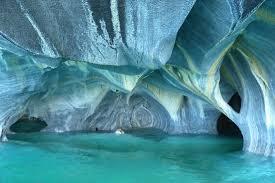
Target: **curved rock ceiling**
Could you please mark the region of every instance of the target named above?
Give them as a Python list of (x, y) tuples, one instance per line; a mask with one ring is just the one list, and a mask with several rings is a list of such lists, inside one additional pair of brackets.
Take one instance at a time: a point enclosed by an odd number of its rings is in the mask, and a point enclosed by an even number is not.
[[(82, 0), (78, 1), (48, 0), (40, 1), (2, 0), (0, 8), (0, 130), (3, 139), (9, 131), (9, 127), (25, 115), (43, 120), (48, 124), (44, 131), (54, 131), (59, 132), (77, 130), (93, 130), (97, 128), (104, 130), (112, 130), (119, 127), (126, 128), (157, 128), (171, 134), (188, 133), (201, 133), (216, 134), (217, 118), (222, 113), (232, 120), (241, 130), (244, 140), (244, 150), (267, 155), (274, 155), (275, 99), (274, 61), (275, 39), (275, 5), (272, 0), (157, 0)], [(239, 93), (242, 100), (240, 112), (236, 111), (227, 103), (235, 93)]]

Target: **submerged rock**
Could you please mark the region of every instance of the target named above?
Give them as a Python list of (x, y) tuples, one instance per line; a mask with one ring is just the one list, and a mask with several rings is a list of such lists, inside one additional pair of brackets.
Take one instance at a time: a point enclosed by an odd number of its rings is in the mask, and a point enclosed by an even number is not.
[[(74, 1), (50, 0), (31, 2), (16, 0), (3, 0), (0, 8), (0, 132), (8, 133), (11, 126), (24, 115), (31, 116), (44, 121), (48, 126), (42, 130), (61, 132), (79, 130), (104, 130), (148, 128), (155, 128), (171, 134), (191, 133), (196, 134), (217, 134), (217, 122), (221, 113), (237, 125), (241, 132), (244, 140), (244, 150), (267, 155), (274, 155), (275, 121), (273, 114), (275, 110), (274, 71), (275, 27), (275, 6), (272, 0), (211, 0), (207, 1), (197, 0), (148, 1), (124, 0), (96, 1), (88, 0)], [(228, 104), (229, 100), (237, 92), (241, 99), (241, 110), (234, 110), (235, 104)]]

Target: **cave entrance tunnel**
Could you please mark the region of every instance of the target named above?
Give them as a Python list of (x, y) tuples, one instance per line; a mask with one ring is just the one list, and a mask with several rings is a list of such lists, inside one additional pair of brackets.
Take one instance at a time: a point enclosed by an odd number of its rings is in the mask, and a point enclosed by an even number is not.
[(26, 133), (39, 132), (45, 128), (47, 127), (47, 123), (39, 118), (31, 117), (25, 115), (23, 116), (13, 124), (9, 128), (11, 132), (18, 133)]
[[(242, 139), (243, 141), (243, 137), (241, 131), (237, 125), (225, 115), (223, 114), (221, 114), (218, 119), (217, 122), (217, 131), (219, 136), (233, 137)], [(231, 98), (229, 102), (227, 103), (238, 113), (239, 113), (241, 108), (241, 98), (238, 93), (235, 93)]]

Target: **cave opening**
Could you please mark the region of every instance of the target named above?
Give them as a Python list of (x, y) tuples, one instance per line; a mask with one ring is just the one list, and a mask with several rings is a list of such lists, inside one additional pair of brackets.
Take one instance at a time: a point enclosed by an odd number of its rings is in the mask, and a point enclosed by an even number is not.
[[(217, 131), (219, 136), (233, 137), (243, 139), (243, 137), (241, 131), (237, 125), (230, 119), (225, 115), (223, 114), (221, 114), (218, 119), (217, 122)], [(228, 103), (232, 108), (234, 110), (238, 113), (240, 112), (241, 106), (241, 98), (238, 93), (235, 93), (231, 98), (229, 102)]]
[(39, 132), (45, 128), (47, 127), (47, 123), (44, 121), (38, 118), (26, 116), (25, 115), (23, 116), (13, 124), (9, 128), (11, 132), (18, 133), (26, 133)]

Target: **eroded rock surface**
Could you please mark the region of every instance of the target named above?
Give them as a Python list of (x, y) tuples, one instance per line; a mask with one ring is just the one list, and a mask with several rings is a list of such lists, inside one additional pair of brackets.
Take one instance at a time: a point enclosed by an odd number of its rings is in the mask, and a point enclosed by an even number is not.
[[(270, 0), (170, 0), (84, 0), (78, 1), (48, 0), (42, 1), (2, 0), (0, 8), (0, 124), (1, 137), (8, 133), (10, 126), (24, 115), (40, 119), (48, 123), (44, 131), (54, 131), (58, 132), (78, 130), (112, 130), (118, 128), (157, 128), (171, 134), (190, 133), (204, 133), (213, 134), (217, 133), (217, 120), (222, 112), (239, 127), (244, 139), (244, 150), (267, 155), (274, 155), (275, 125), (274, 75), (275, 23), (275, 4)], [(241, 98), (241, 111), (236, 111), (227, 103), (236, 92)]]

